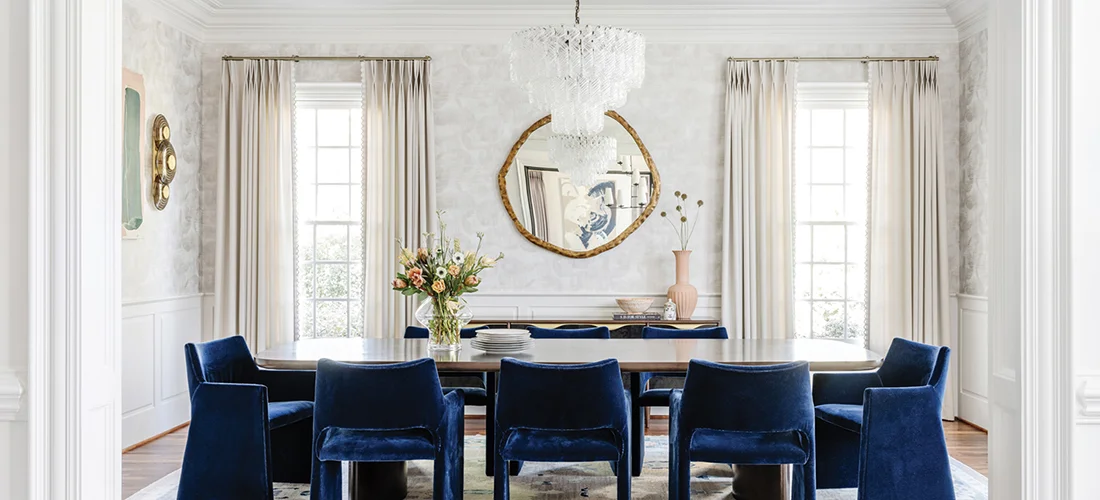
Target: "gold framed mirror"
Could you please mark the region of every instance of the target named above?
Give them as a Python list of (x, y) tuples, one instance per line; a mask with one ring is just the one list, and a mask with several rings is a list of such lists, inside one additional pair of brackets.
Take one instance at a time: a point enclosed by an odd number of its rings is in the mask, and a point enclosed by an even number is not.
[(503, 204), (517, 230), (529, 241), (540, 247), (570, 258), (589, 258), (615, 248), (634, 232), (654, 211), (660, 195), (660, 176), (648, 151), (636, 132), (622, 116), (613, 111), (607, 111), (603, 135), (614, 137), (617, 142), (616, 164), (610, 166), (607, 173), (598, 177), (594, 186), (578, 188), (549, 160), (547, 140), (551, 134), (551, 115), (538, 120), (523, 133), (512, 148), (498, 174), (498, 186)]

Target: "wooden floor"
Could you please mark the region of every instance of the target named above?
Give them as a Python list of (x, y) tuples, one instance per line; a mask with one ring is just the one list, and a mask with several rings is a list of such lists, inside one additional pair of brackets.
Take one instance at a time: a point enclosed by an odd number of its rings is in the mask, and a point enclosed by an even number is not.
[[(123, 495), (124, 499), (180, 467), (188, 429), (185, 427), (124, 454), (122, 459)], [(987, 436), (985, 432), (964, 422), (944, 422), (945, 433), (950, 455), (956, 459), (983, 474), (988, 475)], [(480, 435), (485, 433), (484, 419), (472, 418), (466, 420), (465, 428), (468, 435)], [(647, 434), (654, 435), (668, 434), (667, 419), (652, 419)]]

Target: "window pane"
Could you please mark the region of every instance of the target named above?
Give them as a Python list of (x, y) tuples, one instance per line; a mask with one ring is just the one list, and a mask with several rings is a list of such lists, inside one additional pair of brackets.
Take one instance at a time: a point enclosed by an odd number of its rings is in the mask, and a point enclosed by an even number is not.
[(316, 123), (315, 125), (316, 114), (315, 110), (309, 109), (299, 109), (297, 112), (297, 120), (295, 124), (295, 134), (299, 149), (305, 146), (315, 146)]
[(349, 278), (350, 282), (349, 291), (349, 297), (356, 299), (362, 299), (364, 288), (364, 278), (363, 265), (359, 263), (354, 263), (349, 266)]
[(351, 177), (349, 182), (354, 184), (363, 182), (363, 163), (364, 159), (362, 155), (362, 149), (357, 147), (350, 149), (349, 157)]
[(349, 311), (349, 336), (354, 337), (364, 337), (363, 330), (364, 326), (363, 315), (363, 306), (361, 301), (352, 301), (348, 303)]
[(848, 226), (847, 231), (848, 242), (847, 251), (847, 262), (858, 264), (862, 266), (866, 263), (867, 257), (866, 236), (865, 238), (866, 230), (863, 226)]
[(810, 164), (811, 157), (810, 148), (796, 148), (794, 159), (794, 177), (793, 181), (795, 185), (808, 183), (812, 181), (810, 173), (811, 163)]
[(815, 146), (844, 146), (844, 110), (835, 109), (816, 109), (812, 111), (811, 145)]
[(347, 251), (348, 245), (347, 230), (347, 226), (319, 225), (317, 229), (316, 256), (317, 260), (326, 261), (342, 261), (347, 260)]
[(811, 192), (810, 186), (803, 184), (795, 187), (795, 199), (793, 203), (795, 207), (796, 215), (796, 220), (803, 221), (807, 221), (812, 220), (811, 213), (811, 209), (812, 201), (810, 196)]
[(798, 337), (811, 337), (813, 332), (811, 325), (811, 311), (812, 307), (810, 302), (796, 301), (795, 304), (795, 323), (796, 333)]
[(812, 318), (814, 325), (814, 336), (818, 338), (824, 338), (835, 339), (844, 338), (846, 332), (844, 319), (845, 317), (845, 302), (813, 302)]
[(348, 333), (347, 324), (347, 303), (342, 301), (325, 301), (317, 303), (317, 329), (314, 337), (321, 338), (346, 337)]
[(812, 298), (815, 300), (830, 299), (845, 299), (845, 266), (841, 265), (825, 265), (819, 264), (813, 266), (813, 271), (812, 275), (813, 283), (813, 294)]
[(298, 285), (301, 291), (301, 297), (306, 298), (314, 298), (315, 294), (313, 264), (303, 264), (299, 266)]
[(795, 231), (794, 243), (795, 251), (795, 262), (808, 262), (812, 260), (811, 251), (811, 234), (812, 228), (808, 225), (797, 225)]
[(868, 151), (864, 148), (845, 148), (845, 157), (846, 181), (848, 184), (861, 186), (861, 188), (865, 188), (868, 182)]
[(821, 225), (813, 227), (813, 262), (844, 262), (845, 256), (845, 226), (830, 226)]
[(812, 299), (811, 290), (811, 281), (812, 265), (806, 264), (800, 264), (795, 266), (794, 274), (795, 298), (799, 300)]
[(317, 110), (318, 146), (350, 146), (350, 133), (349, 129), (350, 121), (350, 112), (346, 109), (322, 109)]
[(300, 338), (313, 338), (315, 333), (314, 330), (314, 303), (310, 300), (301, 300), (299, 305), (298, 320), (299, 324), (298, 331)]
[(298, 256), (299, 262), (311, 261), (315, 258), (313, 254), (314, 248), (314, 230), (312, 225), (301, 224), (296, 235), (298, 242)]
[(866, 185), (849, 185), (845, 192), (846, 200), (845, 219), (851, 221), (862, 221), (866, 220), (868, 209), (866, 194)]
[(843, 186), (812, 186), (810, 190), (810, 220), (823, 221), (832, 221), (841, 220), (844, 213), (844, 191)]
[(314, 184), (300, 185), (300, 189), (295, 192), (295, 208), (298, 214), (298, 218), (300, 222), (312, 221), (316, 219), (316, 212), (315, 189)]
[(869, 148), (868, 128), (869, 120), (869, 112), (867, 108), (861, 108), (859, 109), (850, 109), (846, 110), (846, 121), (845, 126), (846, 132), (845, 145), (851, 147), (863, 150), (866, 157), (866, 152)]
[(350, 171), (349, 154), (347, 149), (327, 149), (323, 148), (318, 150), (317, 159), (317, 182), (322, 183), (347, 183), (350, 179)]
[(316, 148), (299, 146), (295, 160), (296, 176), (298, 185), (304, 188), (306, 186), (316, 182)]
[(853, 338), (866, 339), (866, 318), (865, 307), (863, 303), (858, 302), (856, 303), (848, 303), (848, 337)]
[(350, 116), (351, 120), (350, 137), (350, 145), (355, 146), (360, 146), (362, 142), (362, 119), (363, 115), (362, 110), (352, 110)]
[(844, 177), (844, 149), (828, 149), (814, 148), (811, 153), (812, 161), (811, 167), (812, 171), (812, 182), (817, 183), (835, 183), (837, 184), (845, 182)]
[(347, 264), (316, 264), (317, 284), (317, 294), (318, 298), (348, 298), (348, 271)]
[(846, 270), (847, 278), (847, 284), (846, 297), (850, 300), (863, 300), (866, 296), (865, 290), (866, 288), (866, 276), (862, 266), (849, 265)]
[(812, 112), (808, 110), (798, 110), (796, 113), (796, 127), (795, 132), (796, 146), (799, 150), (810, 146), (811, 120), (810, 119)]
[(338, 221), (344, 221), (349, 220), (351, 214), (350, 209), (350, 192), (348, 186), (331, 186), (323, 185), (317, 187), (317, 220)]

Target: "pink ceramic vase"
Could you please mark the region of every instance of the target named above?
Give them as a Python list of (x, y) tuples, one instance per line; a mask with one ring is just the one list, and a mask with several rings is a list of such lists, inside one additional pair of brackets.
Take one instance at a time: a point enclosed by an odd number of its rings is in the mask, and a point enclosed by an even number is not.
[(676, 280), (675, 284), (668, 288), (667, 295), (677, 306), (677, 318), (681, 320), (686, 320), (690, 319), (696, 307), (698, 299), (698, 293), (696, 288), (689, 283), (690, 277), (690, 270), (689, 266), (691, 250), (681, 250), (679, 251), (674, 251), (676, 267)]

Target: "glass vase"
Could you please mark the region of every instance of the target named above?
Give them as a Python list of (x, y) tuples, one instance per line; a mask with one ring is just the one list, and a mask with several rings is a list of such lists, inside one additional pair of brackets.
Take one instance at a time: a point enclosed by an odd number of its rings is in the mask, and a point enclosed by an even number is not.
[(429, 330), (429, 350), (436, 351), (456, 351), (461, 349), (461, 329), (472, 320), (473, 314), (464, 300), (433, 297), (420, 305), (415, 314), (416, 319)]

